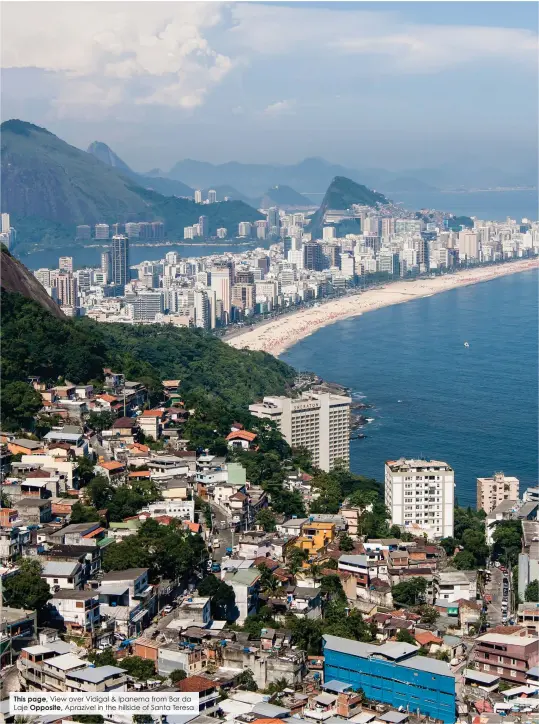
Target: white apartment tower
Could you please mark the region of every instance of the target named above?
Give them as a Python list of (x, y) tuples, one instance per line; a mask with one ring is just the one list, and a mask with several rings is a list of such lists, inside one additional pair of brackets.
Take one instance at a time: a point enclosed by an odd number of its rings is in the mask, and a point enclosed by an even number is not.
[(505, 500), (516, 501), (519, 499), (519, 479), (515, 477), (506, 477), (503, 472), (498, 472), (489, 478), (477, 478), (477, 510), (483, 509), (487, 514), (491, 512)]
[(201, 204), (202, 202), (202, 191), (197, 189), (194, 194), (194, 199), (195, 203)]
[(454, 471), (447, 463), (440, 461), (409, 459), (402, 458), (396, 461), (387, 461), (385, 467), (385, 503), (391, 515), (391, 524), (400, 526), (412, 533), (416, 532), (420, 535), (425, 533), (432, 539), (453, 536), (454, 524)]
[(326, 393), (304, 392), (300, 398), (290, 398), (282, 396), (265, 397), (262, 403), (249, 405), (249, 411), (256, 417), (274, 420), (289, 445), (294, 448), (303, 447), (311, 452), (313, 464), (325, 471), (333, 469), (337, 460), (342, 460), (346, 468), (349, 468), (350, 411), (351, 397)]
[(232, 286), (231, 269), (227, 266), (222, 267), (213, 267), (211, 270), (211, 290), (215, 292), (216, 300), (221, 300), (224, 314), (226, 314), (225, 322), (229, 322), (231, 311), (231, 290)]

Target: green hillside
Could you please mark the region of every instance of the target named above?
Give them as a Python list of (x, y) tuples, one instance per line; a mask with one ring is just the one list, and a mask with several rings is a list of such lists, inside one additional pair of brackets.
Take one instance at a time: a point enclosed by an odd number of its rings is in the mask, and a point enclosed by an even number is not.
[(1, 417), (3, 429), (14, 427), (24, 419), (25, 400), (34, 394), (27, 381), (30, 376), (39, 376), (43, 381), (56, 382), (60, 376), (76, 384), (103, 378), (103, 367), (110, 366), (132, 380), (142, 380), (159, 400), (162, 379), (181, 379), (182, 394), (189, 400), (212, 398), (232, 408), (245, 411), (249, 402), (266, 394), (283, 394), (293, 381), (295, 372), (288, 365), (265, 353), (234, 349), (209, 333), (198, 330), (157, 325), (133, 326), (118, 324), (100, 324), (87, 319), (57, 318), (45, 309), (40, 298), (29, 298), (2, 288), (1, 295), (2, 323), (0, 332), (1, 350)]
[[(19, 120), (11, 120), (0, 125), (2, 174), (1, 207), (11, 214), (12, 222), (18, 233), (17, 249), (27, 248), (33, 245), (53, 247), (74, 243), (76, 224), (86, 224), (160, 220), (165, 222), (167, 236), (171, 239), (183, 238), (183, 228), (197, 222), (201, 213), (200, 206), (189, 200), (164, 196), (160, 193), (143, 188), (136, 182), (93, 156), (66, 143), (45, 129)], [(235, 232), (239, 221), (254, 221), (262, 217), (256, 210), (238, 200), (203, 208), (209, 218), (210, 235), (221, 225)]]
[(346, 210), (351, 208), (354, 204), (374, 207), (378, 204), (385, 204), (389, 203), (387, 198), (382, 194), (374, 191), (345, 177), (337, 176), (333, 180), (327, 190), (321, 205), (316, 213), (312, 217), (310, 226), (308, 230), (313, 234), (313, 238), (318, 238), (321, 236), (324, 217), (326, 212), (331, 209)]

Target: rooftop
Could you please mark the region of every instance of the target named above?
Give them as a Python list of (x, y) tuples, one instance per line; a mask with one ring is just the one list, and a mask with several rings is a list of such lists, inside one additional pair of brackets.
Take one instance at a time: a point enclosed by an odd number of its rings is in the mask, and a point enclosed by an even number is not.
[(148, 572), (148, 568), (132, 568), (119, 571), (112, 571), (107, 573), (103, 576), (102, 581), (104, 583), (108, 581), (123, 581), (132, 580), (138, 578), (144, 574)]
[(106, 666), (90, 667), (77, 671), (70, 675), (71, 678), (91, 683), (98, 683), (112, 676), (116, 675), (125, 674), (126, 670), (115, 666), (105, 665)]

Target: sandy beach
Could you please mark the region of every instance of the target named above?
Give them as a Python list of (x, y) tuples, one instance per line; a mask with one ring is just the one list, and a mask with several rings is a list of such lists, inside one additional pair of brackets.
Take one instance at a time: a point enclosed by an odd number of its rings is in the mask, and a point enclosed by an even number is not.
[(321, 303), (317, 306), (269, 320), (224, 341), (236, 348), (247, 348), (266, 352), (278, 356), (302, 339), (310, 335), (321, 328), (347, 318), (354, 317), (380, 308), (447, 291), (463, 286), (484, 282), (498, 277), (539, 267), (539, 259), (535, 258), (487, 267), (463, 270), (453, 274), (432, 278), (422, 278), (415, 281), (401, 281), (391, 282), (381, 287), (345, 297)]

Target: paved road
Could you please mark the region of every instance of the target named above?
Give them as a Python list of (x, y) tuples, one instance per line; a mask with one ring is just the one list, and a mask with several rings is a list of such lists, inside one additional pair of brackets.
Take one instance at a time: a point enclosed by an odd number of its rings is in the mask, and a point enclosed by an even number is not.
[[(232, 531), (230, 528), (231, 521), (216, 504), (210, 504), (212, 512), (213, 529), (218, 531), (211, 538), (218, 537), (220, 542), (220, 547), (213, 550), (211, 556), (213, 561), (218, 561), (219, 563), (226, 554), (226, 547), (232, 547)], [(234, 534), (234, 543), (237, 542), (238, 535)], [(227, 526), (226, 528), (222, 528), (221, 523)]]
[(490, 569), (491, 573), (491, 579), (485, 590), (492, 596), (492, 602), (488, 607), (488, 620), (491, 627), (503, 624), (502, 600), (504, 599), (503, 592), (504, 585), (503, 580), (505, 575), (508, 580), (508, 597), (505, 599), (509, 602), (507, 618), (511, 618), (510, 604), (511, 600), (511, 578), (510, 574), (503, 574), (499, 568), (494, 567)]

